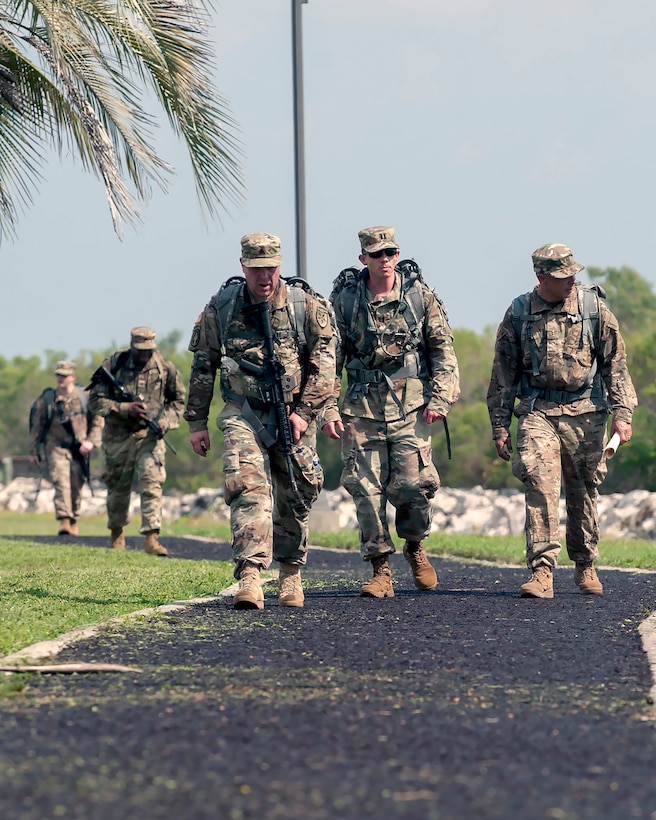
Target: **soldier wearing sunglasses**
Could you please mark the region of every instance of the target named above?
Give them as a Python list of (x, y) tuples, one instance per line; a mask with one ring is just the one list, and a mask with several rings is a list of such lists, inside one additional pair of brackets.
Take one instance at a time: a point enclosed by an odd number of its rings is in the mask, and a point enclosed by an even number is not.
[[(362, 558), (372, 564), (373, 578), (359, 590), (363, 597), (385, 598), (394, 596), (389, 556), (395, 552), (387, 519), (387, 502), (396, 508), (395, 526), (398, 536), (405, 540), (403, 551), (418, 589), (429, 590), (437, 587), (438, 578), (424, 551), (422, 542), (431, 530), (431, 500), (441, 483), (432, 459), (430, 424), (445, 417), (459, 394), (459, 372), (453, 345), (453, 337), (444, 307), (431, 288), (424, 283), (418, 267), (412, 262), (399, 262), (400, 253), (393, 227), (377, 226), (359, 231), (361, 271), (347, 268), (336, 280), (331, 297), (337, 324), (337, 376), (332, 403), (324, 411), (323, 433), (332, 439), (342, 439), (342, 484), (354, 499), (359, 527)], [(348, 386), (339, 411), (338, 406), (342, 369), (346, 368)]]

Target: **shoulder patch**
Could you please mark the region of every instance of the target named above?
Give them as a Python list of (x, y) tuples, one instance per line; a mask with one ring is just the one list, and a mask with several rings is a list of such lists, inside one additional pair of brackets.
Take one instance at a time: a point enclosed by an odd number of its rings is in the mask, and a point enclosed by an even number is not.
[(200, 314), (197, 319), (192, 330), (191, 338), (189, 343), (188, 348), (193, 353), (198, 347), (200, 342), (202, 314)]
[(316, 313), (316, 319), (318, 326), (322, 329), (326, 328), (330, 321), (329, 313), (324, 307), (318, 306)]

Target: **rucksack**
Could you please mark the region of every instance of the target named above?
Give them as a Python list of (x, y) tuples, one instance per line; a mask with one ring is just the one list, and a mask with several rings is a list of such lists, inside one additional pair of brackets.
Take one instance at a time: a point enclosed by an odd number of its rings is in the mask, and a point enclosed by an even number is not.
[[(45, 415), (37, 441), (37, 445), (43, 445), (47, 436), (48, 431), (54, 418), (55, 408), (55, 398), (56, 392), (53, 387), (47, 387), (42, 392), (33, 402), (30, 407), (29, 416), (29, 430), (32, 435), (36, 421), (38, 399), (43, 398), (45, 410)], [(88, 405), (88, 394), (81, 385), (76, 384), (75, 387), (82, 405), (83, 412), (86, 414)]]
[[(517, 297), (513, 300), (511, 308), (511, 320), (519, 341), (521, 351), (527, 344), (531, 360), (531, 374), (523, 372), (520, 386), (522, 396), (530, 396), (535, 400), (539, 393), (550, 394), (554, 391), (539, 390), (530, 386), (530, 377), (540, 375), (537, 345), (530, 330), (532, 322), (536, 321), (541, 315), (531, 313), (531, 291)], [(600, 347), (600, 301), (607, 296), (600, 284), (584, 285), (578, 282), (575, 286), (577, 291), (578, 313), (570, 316), (573, 322), (581, 321), (583, 325), (583, 338), (587, 340), (598, 355)], [(577, 398), (588, 398), (595, 389), (604, 390), (598, 375), (598, 364), (596, 355), (582, 391), (577, 391)], [(558, 401), (554, 394), (553, 401)]]

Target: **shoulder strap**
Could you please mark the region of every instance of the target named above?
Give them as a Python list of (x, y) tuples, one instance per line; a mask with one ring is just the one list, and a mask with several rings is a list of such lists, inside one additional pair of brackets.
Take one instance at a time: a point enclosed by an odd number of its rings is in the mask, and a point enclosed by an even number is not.
[(225, 355), (224, 334), (224, 330), (229, 324), (232, 318), (234, 312), (236, 301), (246, 283), (245, 276), (234, 275), (224, 282), (217, 293), (214, 298), (214, 303), (217, 315), (219, 337), (221, 348), (221, 354)]
[(533, 377), (539, 375), (539, 364), (537, 347), (533, 339), (533, 335), (528, 333), (529, 324), (536, 320), (536, 315), (531, 312), (531, 292), (527, 292), (515, 298), (512, 303), (512, 321), (515, 332), (520, 342), (520, 349), (523, 350), (528, 343), (530, 353), (532, 370)]
[(355, 309), (357, 300), (358, 286), (362, 279), (364, 269), (361, 270), (354, 267), (350, 267), (342, 270), (334, 280), (330, 297), (330, 301), (334, 302), (337, 297), (342, 293), (342, 303), (343, 313), (347, 326), (352, 327), (354, 318), (356, 311)]
[[(411, 331), (421, 324), (425, 315), (425, 305), (422, 290), (420, 285), (425, 284), (422, 273), (420, 268), (414, 259), (401, 260), (395, 267), (401, 274), (401, 286), (402, 298), (408, 305), (412, 317), (412, 321), (408, 321), (408, 325)], [(443, 309), (441, 301), (439, 300)]]
[(51, 425), (54, 417), (55, 401), (56, 390), (52, 387), (48, 387), (43, 390), (42, 395), (45, 411), (44, 422), (40, 439), (42, 441), (44, 440)]
[(600, 298), (605, 295), (604, 289), (597, 285), (578, 285), (578, 296), (579, 310), (582, 317), (583, 327), (583, 336), (590, 341), (591, 346), (597, 351), (599, 350), (600, 336)]
[(89, 399), (89, 395), (82, 385), (76, 384), (75, 386), (79, 400), (80, 400), (83, 414), (87, 414), (88, 408)]
[(316, 296), (315, 292), (307, 282), (307, 281), (299, 277), (291, 277), (283, 279), (287, 285), (288, 301), (291, 307), (290, 314), (290, 318), (292, 326), (297, 338), (299, 346), (305, 348), (307, 341), (305, 332), (306, 310), (306, 293)]

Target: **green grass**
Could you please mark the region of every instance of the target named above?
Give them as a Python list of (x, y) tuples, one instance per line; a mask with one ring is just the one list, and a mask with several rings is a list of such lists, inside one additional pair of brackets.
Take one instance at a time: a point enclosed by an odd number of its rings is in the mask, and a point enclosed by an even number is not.
[(45, 545), (27, 541), (16, 542), (0, 538), (0, 654), (9, 654), (35, 642), (52, 639), (73, 629), (106, 621), (114, 617), (177, 600), (213, 595), (232, 582), (232, 565), (224, 562), (171, 559), (164, 560), (136, 551), (117, 552), (79, 545), (57, 544)]
[[(52, 639), (65, 632), (135, 611), (173, 601), (215, 594), (233, 581), (231, 563), (174, 559), (161, 560), (132, 549), (122, 553), (59, 541), (53, 536), (53, 544), (43, 545), (28, 541), (11, 541), (0, 538), (0, 655), (10, 653), (35, 642)], [(481, 535), (433, 535), (425, 543), (430, 554), (488, 561), (503, 564), (524, 564), (524, 539), (520, 537), (488, 537)], [(599, 565), (656, 570), (656, 544), (647, 540), (602, 541)], [(224, 541), (229, 541), (229, 527), (206, 518), (186, 518), (164, 523), (162, 536), (199, 536)], [(18, 514), (2, 512), (0, 516), (0, 532), (19, 535), (54, 535), (56, 523), (51, 515)], [(359, 547), (357, 532), (322, 533), (312, 532), (311, 544), (357, 551)], [(83, 534), (105, 536), (107, 532), (105, 517), (81, 519), (80, 527)], [(138, 535), (138, 520), (125, 529), (128, 535)], [(560, 564), (567, 565), (570, 561), (562, 550)]]

